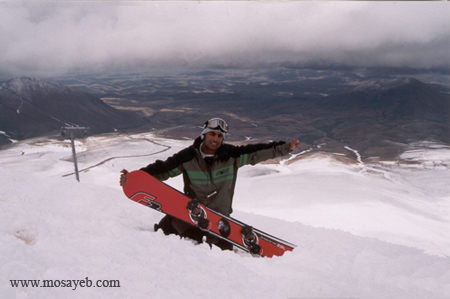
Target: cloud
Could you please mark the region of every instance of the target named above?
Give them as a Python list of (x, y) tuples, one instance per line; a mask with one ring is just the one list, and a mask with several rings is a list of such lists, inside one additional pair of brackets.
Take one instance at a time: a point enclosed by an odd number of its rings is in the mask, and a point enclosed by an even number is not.
[(265, 67), (276, 65), (306, 66), (310, 65), (331, 66), (439, 68), (450, 68), (449, 54), (450, 40), (450, 7), (444, 2), (216, 2), (105, 2), (72, 2), (57, 1), (53, 2), (0, 2), (0, 61), (3, 73), (18, 75), (39, 74), (43, 75), (62, 74), (73, 71), (85, 72), (99, 70), (173, 66), (196, 67), (220, 66), (225, 67)]

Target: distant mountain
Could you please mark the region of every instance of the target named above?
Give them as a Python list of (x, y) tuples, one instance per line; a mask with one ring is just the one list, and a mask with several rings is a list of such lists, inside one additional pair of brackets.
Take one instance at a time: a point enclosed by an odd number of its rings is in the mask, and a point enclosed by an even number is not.
[(395, 119), (410, 118), (418, 120), (426, 119), (439, 122), (448, 122), (450, 115), (450, 96), (439, 92), (419, 80), (409, 77), (404, 77), (393, 79), (373, 79), (366, 81), (354, 88), (340, 94), (329, 97), (326, 102), (326, 105), (335, 109), (349, 109), (353, 111), (357, 110), (361, 113), (368, 112), (376, 113), (377, 116), (391, 120)]
[(58, 130), (63, 126), (75, 125), (89, 127), (89, 133), (94, 134), (138, 127), (144, 125), (147, 121), (131, 112), (118, 110), (111, 107), (98, 98), (87, 93), (55, 83), (26, 77), (18, 77), (2, 83), (0, 91), (0, 131), (4, 131), (10, 138), (19, 140), (44, 135)]
[[(359, 73), (304, 70), (272, 70), (264, 72), (244, 72), (209, 71), (192, 74), (147, 76), (136, 77), (127, 75), (106, 77), (85, 77), (60, 80), (64, 85), (28, 78), (17, 78), (3, 83), (4, 88), (0, 90), (0, 140), (28, 138), (61, 128), (61, 120), (90, 127), (92, 134), (137, 127), (142, 125), (163, 136), (179, 138), (196, 138), (201, 131), (199, 127), (207, 118), (222, 117), (230, 124), (230, 133), (227, 137), (227, 142), (239, 142), (250, 138), (252, 142), (299, 139), (303, 145), (303, 149), (314, 148), (318, 151), (326, 151), (352, 156), (347, 147), (356, 149), (364, 159), (375, 157), (382, 159), (395, 159), (411, 141), (433, 140), (450, 145), (450, 97), (447, 84), (426, 84), (412, 77), (396, 77), (384, 74), (364, 75)], [(133, 114), (111, 108), (98, 98), (112, 98), (111, 105), (128, 110), (147, 109), (153, 113), (148, 120)], [(97, 97), (66, 86), (70, 84), (91, 93), (95, 92)], [(25, 97), (28, 101), (23, 101), (5, 88)], [(438, 78), (432, 82), (445, 82), (443, 78)]]
[(346, 91), (325, 98), (317, 102), (317, 110), (323, 115), (328, 115), (315, 126), (325, 133), (327, 139), (341, 142), (359, 150), (364, 157), (377, 156), (388, 156), (393, 157), (403, 150), (403, 146), (412, 141), (430, 140), (450, 144), (450, 95), (439, 92), (428, 85), (414, 78), (405, 77), (396, 79), (372, 79), (362, 83)]

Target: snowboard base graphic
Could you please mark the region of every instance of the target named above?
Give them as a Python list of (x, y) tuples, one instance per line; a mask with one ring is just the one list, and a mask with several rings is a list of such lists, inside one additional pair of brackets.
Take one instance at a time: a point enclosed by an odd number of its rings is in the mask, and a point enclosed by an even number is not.
[(194, 226), (198, 227), (202, 230), (212, 235), (227, 241), (239, 248), (254, 255), (268, 257), (283, 255), (287, 251), (292, 251), (296, 246), (290, 243), (265, 233), (231, 217), (226, 216), (212, 210), (196, 201), (189, 198), (177, 190), (156, 179), (144, 171), (138, 170), (126, 174), (128, 181), (123, 187), (123, 191), (128, 198), (136, 202), (160, 212), (170, 215)]

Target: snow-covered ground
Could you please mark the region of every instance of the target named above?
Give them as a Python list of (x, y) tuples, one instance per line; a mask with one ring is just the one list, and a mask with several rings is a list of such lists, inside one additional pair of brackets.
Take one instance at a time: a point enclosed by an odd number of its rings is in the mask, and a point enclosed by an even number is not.
[[(244, 253), (226, 252), (153, 231), (153, 226), (163, 215), (132, 202), (124, 196), (118, 183), (120, 169), (135, 170), (158, 159), (164, 159), (192, 142), (156, 138), (149, 134), (117, 135), (91, 137), (76, 143), (81, 183), (74, 179), (70, 142), (42, 141), (17, 142), (11, 148), (0, 151), (0, 175), (2, 183), (0, 198), (0, 298), (360, 298), (450, 298), (450, 186), (450, 148), (430, 143), (416, 143), (400, 157), (410, 163), (342, 164), (331, 155), (317, 154), (280, 163), (244, 167), (240, 171), (235, 195), (233, 216), (258, 228), (298, 245), (294, 251), (275, 258), (256, 258)], [(13, 287), (11, 280), (41, 280), (51, 280), (60, 287)], [(183, 180), (179, 177), (167, 182), (180, 190)], [(115, 288), (95, 286), (98, 281), (107, 285), (117, 284)]]

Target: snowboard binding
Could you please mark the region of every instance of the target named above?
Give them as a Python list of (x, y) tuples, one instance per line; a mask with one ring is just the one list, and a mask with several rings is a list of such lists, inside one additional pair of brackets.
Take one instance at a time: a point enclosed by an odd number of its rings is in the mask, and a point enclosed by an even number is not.
[(192, 200), (188, 203), (187, 208), (189, 211), (189, 215), (192, 221), (197, 224), (199, 228), (204, 230), (208, 229), (210, 222), (206, 217), (206, 211), (200, 206), (198, 201), (196, 200)]
[(258, 243), (258, 237), (254, 232), (252, 227), (250, 226), (244, 226), (241, 231), (242, 236), (244, 245), (248, 248), (251, 253), (256, 255), (261, 253), (261, 247)]

